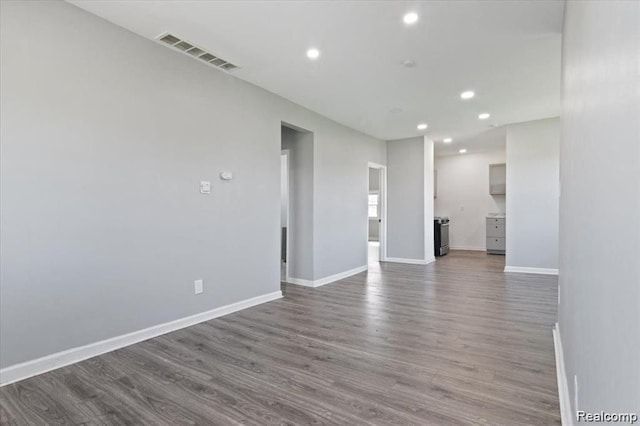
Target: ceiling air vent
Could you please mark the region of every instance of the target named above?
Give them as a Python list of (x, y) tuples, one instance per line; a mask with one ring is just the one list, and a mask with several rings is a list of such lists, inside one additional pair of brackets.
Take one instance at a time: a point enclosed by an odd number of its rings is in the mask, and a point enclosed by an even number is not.
[(174, 35), (168, 33), (164, 33), (155, 38), (159, 41), (177, 50), (187, 54), (209, 64), (210, 65), (228, 72), (236, 70), (238, 66), (218, 57), (217, 56), (202, 49), (189, 42), (185, 41)]

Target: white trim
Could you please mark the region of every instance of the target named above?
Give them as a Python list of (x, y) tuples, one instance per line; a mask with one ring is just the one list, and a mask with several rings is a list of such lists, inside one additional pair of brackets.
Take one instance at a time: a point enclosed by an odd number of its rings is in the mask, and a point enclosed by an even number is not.
[(346, 271), (326, 277), (314, 281), (314, 286), (317, 287), (331, 283), (357, 274), (368, 270), (368, 265), (365, 265)]
[(450, 246), (449, 249), (452, 250), (457, 250), (476, 251), (486, 251), (486, 247), (479, 247), (461, 246)]
[(553, 333), (556, 365), (556, 371), (558, 386), (560, 410), (562, 425), (565, 426), (573, 426), (573, 416), (571, 410), (571, 403), (564, 361), (564, 355), (558, 322), (556, 323), (553, 329)]
[(287, 281), (285, 281), (289, 284), (292, 284), (309, 287), (315, 287), (314, 282), (315, 281), (302, 279), (291, 277), (287, 277)]
[(386, 258), (385, 262), (396, 263), (411, 264), (422, 265), (426, 265), (435, 262), (435, 257), (432, 258), (427, 260), (421, 259), (398, 258)]
[(295, 278), (290, 278), (288, 283), (293, 284), (315, 288), (324, 285), (349, 277), (368, 270), (368, 265), (364, 265), (353, 269), (329, 276), (314, 281)]
[(86, 345), (69, 349), (39, 358), (7, 367), (0, 370), (0, 386), (6, 385), (66, 366), (109, 352), (137, 343), (171, 332), (222, 316), (277, 299), (282, 298), (282, 291), (277, 291), (227, 305), (207, 311), (154, 326)]
[(554, 275), (559, 275), (559, 269), (545, 268), (525, 267), (511, 266), (504, 266), (504, 272), (509, 273), (526, 273), (533, 274)]

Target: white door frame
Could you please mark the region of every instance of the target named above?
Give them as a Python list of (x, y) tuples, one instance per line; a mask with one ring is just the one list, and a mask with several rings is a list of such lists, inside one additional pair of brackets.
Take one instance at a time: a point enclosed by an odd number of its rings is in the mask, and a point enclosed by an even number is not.
[[(290, 225), (291, 207), (290, 174), (290, 149), (281, 149), (281, 159), (284, 155), (286, 164), (286, 176), (287, 180), (286, 187), (287, 196), (286, 217), (285, 225), (287, 230), (286, 232), (285, 275), (285, 282), (289, 282), (290, 275), (289, 271), (290, 263), (290, 253), (291, 231)], [(281, 229), (280, 234), (281, 236)]]
[[(368, 162), (367, 171), (367, 196), (369, 192), (369, 172), (371, 168), (379, 170), (379, 209), (380, 213), (379, 222), (379, 240), (380, 244), (379, 251), (379, 261), (387, 261), (387, 167), (381, 164), (370, 162)], [(366, 239), (367, 245), (367, 254), (368, 252), (368, 230)], [(368, 214), (367, 216), (367, 229), (369, 223)]]

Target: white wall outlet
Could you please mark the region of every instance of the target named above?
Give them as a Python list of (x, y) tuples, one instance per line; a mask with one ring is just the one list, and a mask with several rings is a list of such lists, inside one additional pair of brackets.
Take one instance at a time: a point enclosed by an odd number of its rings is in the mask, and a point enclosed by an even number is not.
[(211, 192), (211, 182), (207, 181), (201, 181), (200, 184), (200, 193), (203, 194), (210, 194)]
[(199, 294), (203, 293), (204, 290), (203, 285), (203, 280), (195, 280), (194, 283), (194, 294)]

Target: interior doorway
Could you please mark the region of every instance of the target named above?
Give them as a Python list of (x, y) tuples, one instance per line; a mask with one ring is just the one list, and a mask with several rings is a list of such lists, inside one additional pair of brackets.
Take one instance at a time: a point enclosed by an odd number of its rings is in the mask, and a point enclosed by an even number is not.
[(281, 230), (280, 281), (283, 282), (287, 282), (288, 275), (288, 264), (287, 266), (289, 244), (288, 243), (289, 215), (289, 160), (290, 150), (284, 148), (281, 152)]
[(281, 282), (305, 285), (313, 281), (313, 195), (314, 133), (288, 123), (282, 123), (281, 128), (281, 253), (280, 260)]
[(369, 262), (377, 262), (386, 260), (386, 167), (382, 165), (374, 163), (368, 163), (368, 220), (367, 243), (367, 250)]

